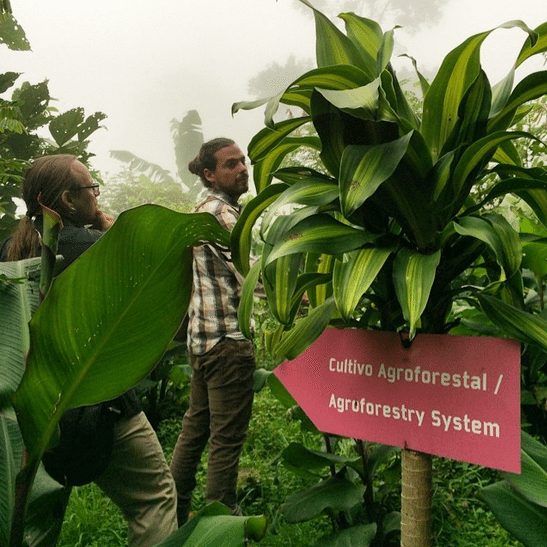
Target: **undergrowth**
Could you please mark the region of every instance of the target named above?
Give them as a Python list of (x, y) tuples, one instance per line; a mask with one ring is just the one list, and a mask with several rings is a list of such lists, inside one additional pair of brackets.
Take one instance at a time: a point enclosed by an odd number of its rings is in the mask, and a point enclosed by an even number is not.
[[(301, 430), (299, 423), (290, 419), (285, 409), (273, 397), (267, 388), (256, 396), (248, 438), (241, 457), (238, 495), (244, 514), (265, 514), (268, 519), (268, 534), (258, 545), (264, 547), (310, 547), (316, 540), (332, 531), (329, 519), (325, 515), (306, 523), (290, 524), (283, 517), (281, 507), (287, 497), (311, 484), (310, 479), (297, 476), (283, 465), (280, 453), (290, 442), (300, 442), (312, 449), (319, 449), (317, 436)], [(449, 545), (453, 547), (522, 547), (498, 523), (478, 496), (481, 487), (499, 479), (497, 472), (477, 466), (434, 457), (433, 502), (433, 515), (434, 545)], [(126, 545), (126, 527), (121, 513), (95, 484), (74, 488), (69, 503), (59, 545), (61, 547), (122, 547)], [(180, 418), (170, 418), (161, 422), (158, 434), (169, 462), (180, 428)], [(206, 459), (205, 453), (198, 473), (193, 510), (199, 510), (204, 505), (204, 494)]]

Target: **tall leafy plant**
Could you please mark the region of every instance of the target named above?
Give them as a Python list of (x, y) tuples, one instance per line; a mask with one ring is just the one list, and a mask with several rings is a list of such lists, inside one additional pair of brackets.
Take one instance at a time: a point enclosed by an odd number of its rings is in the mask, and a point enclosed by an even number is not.
[[(301, 76), (277, 96), (259, 102), (234, 104), (233, 112), (266, 103), (266, 126), (248, 145), (258, 195), (248, 204), (232, 234), (235, 262), (247, 278), (239, 319), (246, 326), (252, 305), (250, 290), (261, 275), (270, 308), (278, 323), (269, 344), (276, 360), (292, 359), (310, 345), (328, 325), (382, 329), (400, 332), (404, 343), (410, 344), (418, 332), (446, 334), (459, 322), (457, 302), (480, 309), (501, 331), (522, 341), (547, 348), (546, 322), (525, 310), (520, 234), (491, 205), (496, 198), (511, 193), (525, 201), (543, 224), (547, 221), (547, 173), (542, 169), (524, 168), (514, 142), (536, 138), (528, 132), (511, 130), (526, 109), (525, 103), (547, 94), (547, 71), (533, 72), (515, 85), (515, 70), (528, 59), (547, 50), (547, 23), (533, 30), (517, 20), (497, 28), (520, 28), (526, 36), (514, 66), (503, 80), (492, 86), (480, 63), (480, 48), (494, 29), (471, 36), (447, 55), (431, 84), (418, 72), (424, 98), (421, 116), (414, 112), (390, 62), (394, 44), (394, 31), (384, 32), (377, 23), (348, 12), (340, 15), (345, 25), (344, 33), (306, 0), (299, 0), (315, 13), (317, 68)], [(424, 478), (420, 494), (428, 498), (431, 468), (428, 456), (403, 450), (403, 473), (420, 469)], [(320, 151), (321, 170), (306, 166), (282, 167), (284, 157), (304, 146)], [(403, 493), (402, 543), (410, 531), (430, 545), (429, 511), (407, 522)], [(262, 215), (260, 234), (265, 248), (260, 260), (250, 269), (251, 228)], [(273, 117), (281, 103), (301, 107), (304, 116), (275, 123)], [(469, 286), (465, 276), (476, 267), (487, 272), (479, 285)], [(311, 310), (305, 319), (296, 320), (304, 292), (308, 297)], [(297, 136), (296, 129), (311, 122), (317, 136)]]
[[(226, 246), (230, 236), (210, 215), (177, 213), (162, 207), (149, 205), (125, 212), (102, 238), (59, 276), (39, 287), (48, 294), (37, 308), (38, 283), (25, 273), (36, 268), (35, 260), (1, 264), (0, 295), (2, 305), (1, 366), (0, 387), (0, 537), (4, 546), (22, 547), (24, 536), (27, 545), (55, 546), (56, 532), (50, 529), (52, 507), (61, 488), (44, 473), (40, 463), (44, 450), (55, 441), (58, 420), (66, 409), (116, 397), (143, 379), (159, 360), (179, 327), (187, 307), (191, 285), (191, 245), (203, 241)], [(214, 545), (219, 533), (233, 546), (243, 545), (247, 537), (259, 538), (264, 532), (264, 518), (243, 517), (232, 520), (223, 507), (209, 507), (197, 519), (165, 541), (165, 545)], [(54, 259), (56, 246), (50, 245), (46, 255)], [(42, 266), (42, 271), (51, 272), (51, 268)]]

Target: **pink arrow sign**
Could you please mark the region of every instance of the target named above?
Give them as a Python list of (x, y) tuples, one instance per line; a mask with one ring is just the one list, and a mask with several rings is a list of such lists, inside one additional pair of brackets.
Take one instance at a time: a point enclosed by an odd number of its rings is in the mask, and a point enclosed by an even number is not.
[(520, 474), (520, 344), (516, 341), (497, 338), (418, 334), (410, 348), (404, 348), (397, 333), (328, 328), (304, 354), (279, 366), (273, 371), (320, 431), (401, 447)]

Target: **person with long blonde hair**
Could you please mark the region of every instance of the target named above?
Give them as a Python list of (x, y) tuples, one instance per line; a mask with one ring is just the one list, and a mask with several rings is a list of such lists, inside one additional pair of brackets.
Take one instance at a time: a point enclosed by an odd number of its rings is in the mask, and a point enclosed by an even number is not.
[[(74, 408), (66, 412), (60, 420), (61, 439), (58, 445), (44, 455), (44, 462), (47, 472), (67, 488), (67, 501), (71, 486), (93, 481), (119, 506), (128, 523), (128, 546), (133, 547), (153, 547), (177, 529), (176, 488), (157, 436), (141, 408), (140, 403), (134, 391), (130, 390), (113, 401), (108, 401), (109, 415), (99, 425), (99, 431), (108, 429), (112, 434), (98, 447), (98, 453), (90, 458), (86, 446), (97, 448), (97, 443), (83, 443), (84, 447), (78, 457), (74, 457), (74, 437), (83, 433), (84, 427), (74, 427)], [(26, 173), (22, 185), (22, 196), (27, 208), (24, 217), (20, 219), (14, 233), (0, 245), (0, 261), (21, 260), (39, 255), (43, 225), (42, 204), (58, 213), (63, 223), (59, 236), (58, 252), (64, 259), (61, 270), (66, 268), (101, 237), (114, 224), (114, 219), (102, 211), (98, 205), (99, 187), (84, 164), (73, 155), (51, 155), (35, 159)]]

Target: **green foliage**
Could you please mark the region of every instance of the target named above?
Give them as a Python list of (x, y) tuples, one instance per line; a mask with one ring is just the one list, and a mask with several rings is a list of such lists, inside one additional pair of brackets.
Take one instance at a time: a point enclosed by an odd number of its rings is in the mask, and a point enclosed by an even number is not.
[(157, 180), (125, 166), (122, 171), (108, 179), (107, 183), (101, 187), (101, 209), (117, 217), (122, 212), (135, 207), (147, 204), (153, 204), (163, 206), (181, 212), (191, 212), (195, 204), (184, 191), (180, 183), (168, 178)]
[(5, 44), (10, 49), (16, 51), (26, 51), (30, 50), (30, 45), (27, 39), (24, 31), (12, 14), (9, 0), (2, 0), (0, 3), (0, 44)]
[(518, 475), (508, 473), (504, 474), (505, 481), (492, 484), (482, 490), (482, 496), (485, 500), (502, 525), (527, 547), (534, 547), (543, 543), (547, 533), (547, 499), (546, 495), (547, 477), (547, 447), (523, 432), (522, 443), (522, 473)]
[[(347, 30), (343, 33), (313, 7), (317, 32), (317, 68), (296, 79), (285, 91), (267, 101), (266, 128), (253, 137), (249, 149), (258, 196), (247, 207), (232, 235), (235, 263), (246, 272), (252, 227), (266, 206), (292, 205), (294, 212), (281, 218), (267, 213), (259, 231), (265, 250), (261, 260), (261, 273), (270, 305), (279, 323), (277, 360), (301, 351), (314, 338), (293, 337), (299, 348), (291, 348), (290, 339), (302, 285), (312, 294), (314, 284), (325, 283), (324, 276), (309, 280), (310, 273), (329, 274), (336, 305), (331, 320), (341, 315), (348, 325), (408, 331), (411, 339), (419, 332), (448, 333), (455, 322), (453, 302), (462, 297), (479, 309), (478, 291), (487, 290), (511, 306), (523, 309), (520, 241), (514, 228), (501, 216), (491, 211), (491, 201), (512, 192), (530, 205), (542, 223), (547, 176), (544, 170), (521, 167), (513, 140), (534, 138), (529, 132), (509, 130), (522, 104), (547, 93), (547, 71), (530, 74), (512, 89), (513, 71), (528, 58), (547, 48), (546, 25), (533, 31), (520, 22), (507, 23), (499, 28), (520, 28), (528, 35), (517, 61), (505, 80), (493, 89), (480, 66), (480, 47), (492, 31), (476, 34), (448, 54), (430, 86), (422, 76), (425, 95), (421, 119), (414, 113), (389, 62), (393, 46), (393, 31), (384, 33), (376, 22), (348, 13), (341, 14)], [(306, 143), (296, 132), (311, 120), (317, 133), (323, 174), (305, 165), (276, 170), (286, 155)], [(490, 265), (482, 286), (470, 288), (461, 281), (468, 269), (481, 260)], [(272, 118), (281, 102), (303, 108), (305, 116), (277, 123)], [(378, 258), (377, 269), (364, 275), (364, 261)], [(483, 185), (488, 180), (488, 193), (477, 201), (475, 190)], [(325, 298), (310, 300), (312, 307), (323, 305)], [(233, 111), (256, 105), (237, 103)], [(272, 183), (274, 177), (282, 180), (285, 187)], [(513, 316), (519, 327), (522, 316)]]
[[(2, 392), (9, 396), (22, 372), (21, 380), (11, 399), (17, 413), (17, 423), (9, 407), (0, 414), (0, 480), (1, 500), (0, 537), (10, 538), (10, 546), (19, 547), (23, 544), (24, 524), (33, 530), (30, 534), (44, 535), (44, 546), (55, 544), (60, 522), (51, 516), (60, 487), (46, 475), (46, 483), (40, 464), (42, 453), (56, 435), (56, 424), (65, 409), (116, 397), (145, 377), (162, 356), (170, 340), (178, 330), (187, 306), (191, 284), (191, 245), (205, 240), (226, 246), (229, 240), (228, 234), (210, 215), (177, 213), (164, 208), (150, 205), (125, 212), (99, 241), (53, 281), (47, 295), (31, 319), (29, 344), (26, 321), (9, 321), (2, 333), (3, 367), (9, 372), (2, 380)], [(246, 537), (261, 538), (266, 522), (260, 517), (226, 518), (226, 507), (207, 507), (193, 522), (191, 530), (182, 528), (167, 545), (194, 544), (202, 537), (213, 544), (219, 536), (211, 536), (210, 524), (229, 541), (228, 545), (242, 545)], [(2, 308), (7, 317), (30, 317), (34, 303), (24, 296), (31, 290), (17, 291), (18, 283), (8, 283), (17, 293), (11, 303), (15, 308), (7, 308), (8, 300), (2, 300)], [(13, 264), (7, 263), (1, 267), (4, 274), (13, 270)], [(29, 349), (24, 366), (25, 343)], [(30, 261), (22, 261), (20, 270)], [(54, 259), (54, 252), (44, 254)], [(47, 268), (41, 271), (52, 273), (53, 269)], [(141, 344), (144, 335), (148, 343)], [(46, 233), (43, 241), (50, 241)]]
[[(519, 235), (519, 222), (511, 224), (503, 211), (494, 209), (510, 193), (524, 202), (543, 229), (547, 226), (547, 171), (523, 163), (516, 144), (524, 140), (542, 144), (525, 126), (516, 127), (526, 110), (525, 103), (547, 96), (547, 71), (531, 73), (514, 86), (514, 72), (526, 59), (547, 51), (547, 23), (533, 30), (518, 20), (470, 37), (447, 55), (431, 83), (418, 73), (424, 98), (422, 111), (415, 113), (390, 63), (394, 45), (394, 31), (384, 32), (375, 21), (343, 12), (344, 33), (307, 0), (300, 1), (313, 11), (316, 27), (316, 68), (297, 78), (283, 92), (266, 100), (266, 127), (253, 138), (249, 146), (257, 197), (249, 203), (232, 233), (234, 263), (247, 274), (252, 226), (262, 216), (259, 234), (264, 251), (244, 289), (243, 307), (253, 303), (246, 295), (260, 274), (276, 325), (268, 342), (275, 362), (294, 358), (310, 345), (327, 325), (380, 329), (408, 333), (409, 343), (420, 332), (447, 334), (465, 322), (466, 333), (488, 329), (497, 335), (512, 336), (543, 353), (547, 352), (546, 323), (527, 298), (534, 293), (524, 284), (530, 277), (523, 265), (522, 240), (530, 244), (525, 263), (540, 281), (536, 290), (543, 285), (540, 251), (545, 243), (537, 234)], [(516, 27), (526, 34), (517, 60), (504, 80), (492, 87), (480, 63), (480, 48), (492, 32)], [(302, 164), (281, 168), (289, 153), (294, 159), (302, 146), (317, 148), (322, 165)], [(299, 107), (304, 115), (279, 122), (274, 118), (280, 104)], [(304, 318), (297, 315), (305, 291), (311, 307)], [(311, 122), (318, 137), (303, 136), (299, 130)], [(259, 106), (260, 102), (234, 104), (233, 111)], [(240, 318), (250, 317), (249, 309), (240, 309)], [(369, 519), (382, 530), (382, 520)]]
[[(18, 88), (13, 88), (20, 74), (8, 72), (0, 75), (0, 239), (7, 237), (15, 226), (17, 205), (14, 199), (19, 196), (19, 189), (23, 173), (28, 167), (28, 160), (39, 155), (67, 153), (76, 155), (84, 162), (88, 162), (93, 154), (87, 150), (90, 136), (101, 127), (101, 122), (106, 118), (105, 114), (98, 112), (86, 117), (83, 108), (79, 107), (58, 114), (50, 103), (54, 100), (50, 97), (47, 80), (36, 85), (25, 82)], [(44, 130), (48, 130), (52, 138), (43, 137)], [(11, 90), (11, 97), (1, 97)]]

